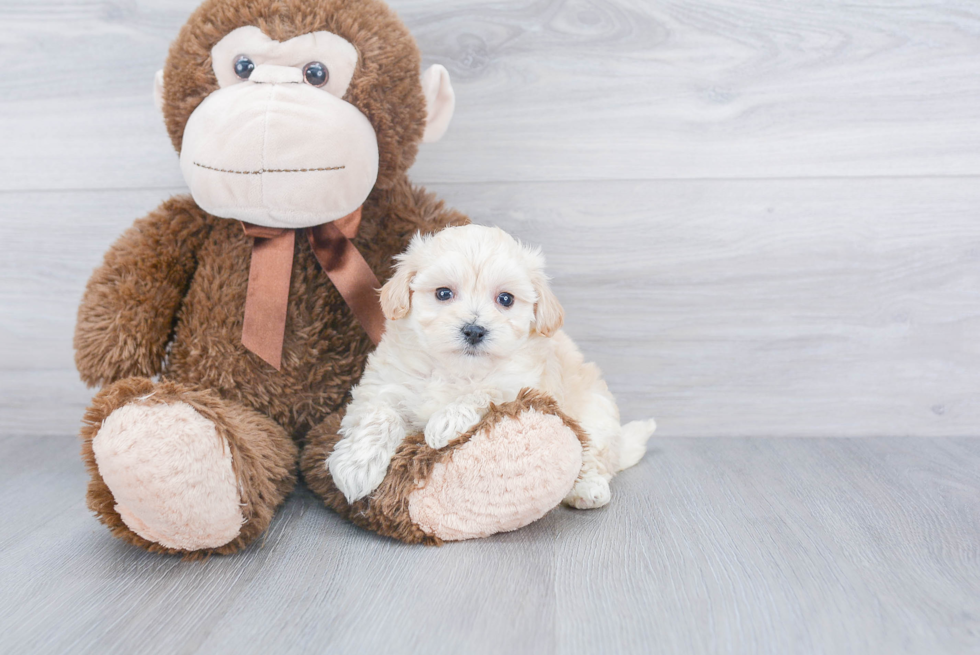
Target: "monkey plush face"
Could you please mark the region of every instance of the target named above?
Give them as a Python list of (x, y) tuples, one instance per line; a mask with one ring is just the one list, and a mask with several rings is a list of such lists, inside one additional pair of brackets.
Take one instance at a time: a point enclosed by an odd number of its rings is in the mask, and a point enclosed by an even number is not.
[(185, 127), (180, 158), (181, 170), (197, 204), (213, 215), (239, 219), (264, 226), (292, 228), (309, 226), (344, 217), (362, 204), (374, 186), (378, 171), (378, 142), (370, 122), (358, 108), (343, 99), (355, 71), (358, 53), (347, 40), (326, 31), (308, 33), (280, 44), (253, 26), (233, 30), (212, 49), (212, 67), (220, 87), (195, 109)]
[(417, 49), (404, 27), (384, 4), (371, 0), (209, 0), (198, 10), (173, 46), (165, 73), (157, 77), (157, 96), (180, 157), (181, 170), (196, 202), (211, 214), (271, 227), (296, 228), (315, 225), (346, 216), (362, 204), (375, 186), (386, 188), (412, 164), (419, 140), (437, 140), (446, 129), (455, 103), (446, 69), (434, 65), (420, 79)]

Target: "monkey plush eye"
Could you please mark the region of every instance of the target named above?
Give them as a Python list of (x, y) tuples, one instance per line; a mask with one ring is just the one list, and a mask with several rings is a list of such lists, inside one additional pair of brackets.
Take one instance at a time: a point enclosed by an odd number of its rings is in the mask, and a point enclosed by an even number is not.
[(455, 296), (452, 290), (448, 288), (443, 287), (437, 289), (435, 293), (436, 298), (441, 301), (446, 301), (450, 300)]
[(501, 306), (505, 307), (509, 307), (513, 305), (514, 298), (512, 294), (505, 292), (501, 292), (497, 297), (497, 301)]
[(325, 85), (329, 79), (329, 71), (325, 65), (319, 62), (311, 62), (304, 67), (304, 77), (307, 83), (316, 87), (321, 87)]
[(254, 62), (247, 57), (243, 55), (237, 58), (234, 65), (235, 72), (238, 77), (244, 80), (248, 79), (252, 73), (255, 67)]

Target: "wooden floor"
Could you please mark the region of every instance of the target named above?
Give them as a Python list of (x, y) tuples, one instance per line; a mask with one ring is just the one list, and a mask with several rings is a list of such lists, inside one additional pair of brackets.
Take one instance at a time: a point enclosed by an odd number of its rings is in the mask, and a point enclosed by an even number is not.
[(443, 63), (451, 72), (459, 104), (445, 140), (423, 148), (411, 176), (475, 218), (543, 246), (572, 336), (603, 369), (627, 420), (654, 415), (661, 426), (651, 454), (615, 482), (612, 506), (587, 514), (561, 509), (519, 533), (436, 549), (412, 548), (378, 539), (340, 521), (300, 488), (263, 541), (241, 555), (196, 563), (146, 555), (113, 540), (83, 507), (85, 477), (74, 436), (91, 393), (80, 384), (72, 363), (71, 336), (81, 289), (107, 247), (132, 221), (184, 187), (173, 151), (152, 101), (152, 78), (196, 0), (0, 0), (0, 653), (440, 652), (571, 653), (980, 653), (980, 257), (980, 6), (973, 0), (775, 2), (762, 0), (399, 0), (393, 3), (418, 39), (426, 63)]
[(980, 439), (817, 439), (669, 438), (658, 441), (646, 458), (614, 481), (612, 505), (589, 513), (561, 508), (521, 531), (437, 548), (402, 545), (354, 528), (323, 508), (307, 490), (298, 490), (280, 513), (264, 541), (235, 556), (190, 563), (144, 553), (115, 540), (86, 513), (81, 495), (87, 478), (77, 463), (75, 442), (65, 437), (16, 437), (0, 441), (1, 549), (0, 651), (7, 653), (466, 653), (586, 653), (905, 654), (976, 654), (980, 645)]

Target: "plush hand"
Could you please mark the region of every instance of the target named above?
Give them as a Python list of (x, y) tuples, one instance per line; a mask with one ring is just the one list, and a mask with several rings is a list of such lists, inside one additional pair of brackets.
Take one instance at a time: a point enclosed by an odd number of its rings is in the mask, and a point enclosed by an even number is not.
[(451, 441), (472, 428), (480, 421), (486, 409), (486, 405), (467, 400), (452, 403), (433, 414), (425, 426), (424, 435), (426, 443), (433, 449), (442, 449)]

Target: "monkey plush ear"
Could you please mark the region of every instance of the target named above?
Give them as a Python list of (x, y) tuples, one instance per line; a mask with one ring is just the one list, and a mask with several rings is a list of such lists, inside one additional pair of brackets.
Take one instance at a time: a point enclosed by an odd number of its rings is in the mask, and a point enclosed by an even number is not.
[(411, 293), (410, 284), (416, 272), (410, 269), (403, 262), (394, 275), (381, 289), (380, 302), (383, 314), (389, 320), (398, 320), (404, 318), (409, 314), (411, 307)]
[(155, 74), (154, 83), (154, 98), (157, 109), (162, 112), (163, 108), (164, 78), (163, 70), (161, 69)]
[(564, 310), (557, 298), (551, 290), (543, 273), (539, 273), (531, 279), (538, 297), (534, 307), (535, 331), (546, 337), (551, 337), (562, 327), (564, 319)]
[(449, 74), (446, 68), (439, 64), (435, 64), (428, 68), (422, 76), (421, 81), (426, 104), (427, 117), (422, 142), (429, 143), (437, 141), (445, 134), (453, 114), (455, 105), (455, 95), (450, 82)]

